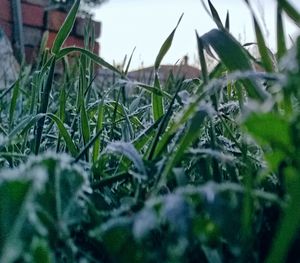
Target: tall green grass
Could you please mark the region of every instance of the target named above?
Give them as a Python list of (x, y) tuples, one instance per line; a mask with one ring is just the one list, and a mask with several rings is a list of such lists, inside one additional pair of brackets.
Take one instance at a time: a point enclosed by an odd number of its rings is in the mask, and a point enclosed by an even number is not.
[[(202, 72), (198, 79), (175, 80), (171, 76), (165, 84), (159, 80), (159, 68), (171, 45), (182, 15), (174, 29), (164, 42), (155, 60), (155, 81), (151, 84), (131, 81), (127, 77), (131, 59), (121, 68), (116, 68), (92, 52), (94, 40), (93, 29), (88, 24), (85, 30), (85, 48), (62, 46), (72, 29), (80, 1), (76, 0), (50, 51), (42, 45), (37, 65), (25, 67), (14, 85), (0, 94), (0, 139), (0, 262), (210, 262), (264, 262), (268, 263), (297, 262), (299, 256), (300, 198), (299, 194), (300, 148), (299, 129), (300, 38), (288, 50), (282, 16), (287, 15), (299, 26), (299, 12), (286, 0), (277, 0), (277, 54), (271, 54), (250, 3), (245, 1), (252, 15), (259, 53), (256, 59), (230, 33), (230, 19), (228, 13), (224, 24), (211, 0), (203, 3), (218, 27), (201, 36), (195, 33)], [(107, 68), (118, 77), (109, 85), (97, 82), (95, 65)], [(206, 59), (210, 55), (219, 57), (217, 66), (209, 72)], [(56, 67), (63, 67), (63, 75), (56, 76)], [(257, 64), (261, 70), (256, 72)]]

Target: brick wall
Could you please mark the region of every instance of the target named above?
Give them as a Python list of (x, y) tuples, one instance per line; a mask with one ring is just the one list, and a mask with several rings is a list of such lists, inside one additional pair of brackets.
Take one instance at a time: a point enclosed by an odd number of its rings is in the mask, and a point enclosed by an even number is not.
[[(22, 8), (22, 13), (24, 33), (24, 40), (26, 59), (29, 63), (33, 60), (36, 54), (44, 31), (49, 30), (49, 36), (47, 46), (51, 47), (57, 33), (67, 15), (64, 11), (55, 10), (47, 11), (47, 7), (50, 1), (46, 0), (21, 0)], [(13, 42), (13, 21), (11, 5), (11, 0), (0, 0), (0, 26), (5, 32), (11, 41)], [(66, 41), (65, 46), (73, 45), (83, 47), (83, 40), (85, 19), (78, 17), (76, 21), (73, 29), (70, 35)], [(100, 36), (101, 26), (99, 22), (92, 21), (94, 26), (96, 39)], [(95, 42), (95, 53), (99, 53), (99, 44)]]

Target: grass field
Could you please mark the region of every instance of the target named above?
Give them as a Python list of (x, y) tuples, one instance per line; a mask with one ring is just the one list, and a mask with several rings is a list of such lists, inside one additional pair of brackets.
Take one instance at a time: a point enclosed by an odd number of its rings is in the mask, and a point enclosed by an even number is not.
[[(159, 68), (172, 43), (173, 37), (181, 19), (163, 44), (154, 61), (155, 79), (150, 85), (129, 80), (127, 76), (131, 58), (123, 68), (116, 68), (91, 52), (94, 41), (92, 28), (87, 25), (85, 35), (85, 48), (62, 47), (72, 28), (81, 0), (76, 0), (51, 49), (44, 49), (43, 45), (36, 65), (24, 66), (17, 81), (0, 95), (0, 148), (0, 263), (23, 262), (168, 262), (249, 263), (262, 262), (269, 263), (300, 262), (300, 130), (300, 37), (288, 50), (282, 19), (284, 13), (300, 27), (300, 14), (287, 0), (278, 0), (277, 17), (277, 53), (273, 54), (267, 47), (260, 27), (253, 12), (253, 20), (256, 35), (259, 58), (255, 58), (230, 33), (229, 14), (223, 23), (212, 3), (208, 0), (208, 8), (218, 28), (201, 36), (196, 35), (202, 75), (197, 79), (176, 79), (171, 74), (166, 83), (159, 81)], [(95, 65), (110, 69), (116, 75), (116, 81), (109, 84), (94, 83)], [(218, 65), (208, 72), (206, 58), (211, 55), (218, 57)], [(63, 68), (63, 74), (56, 77), (56, 67)]]

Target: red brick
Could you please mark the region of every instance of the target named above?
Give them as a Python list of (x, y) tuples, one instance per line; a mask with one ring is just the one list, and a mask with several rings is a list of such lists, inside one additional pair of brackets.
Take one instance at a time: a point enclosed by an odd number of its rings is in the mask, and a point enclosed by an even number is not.
[(58, 31), (63, 23), (67, 15), (66, 13), (58, 11), (51, 11), (47, 12), (47, 23), (48, 29), (54, 31)]
[[(84, 30), (85, 26), (88, 21), (87, 19), (81, 18), (80, 17), (76, 19), (76, 22), (74, 26), (74, 33), (78, 36), (83, 37), (84, 35)], [(94, 29), (95, 34), (95, 38), (96, 38), (100, 37), (101, 31), (101, 24), (100, 22), (92, 21), (92, 25)]]
[(26, 25), (28, 25), (42, 28), (44, 25), (44, 8), (36, 5), (26, 4), (22, 4), (22, 11), (23, 23)]
[(11, 41), (12, 38), (12, 24), (8, 23), (8, 22), (1, 19), (0, 20), (0, 26), (4, 31), (7, 36)]
[(28, 3), (41, 6), (45, 7), (49, 5), (49, 0), (22, 0), (22, 2)]
[[(40, 6), (23, 3), (22, 6), (22, 13), (23, 23), (27, 25), (31, 25), (41, 27), (45, 26), (44, 25), (44, 8), (40, 7)], [(6, 0), (1, 0), (0, 17), (3, 20), (10, 22), (13, 20), (12, 15), (10, 1)]]
[(8, 0), (1, 0), (0, 17), (3, 20), (11, 22), (12, 18), (10, 3), (10, 1)]

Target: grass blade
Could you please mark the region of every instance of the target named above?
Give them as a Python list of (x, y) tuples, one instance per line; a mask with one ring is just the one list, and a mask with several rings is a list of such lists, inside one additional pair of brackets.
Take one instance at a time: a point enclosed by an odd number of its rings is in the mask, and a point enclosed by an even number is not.
[(185, 151), (194, 141), (199, 135), (199, 133), (202, 127), (201, 123), (202, 124), (204, 120), (208, 113), (204, 110), (199, 110), (193, 117), (190, 121), (188, 129), (180, 140), (176, 148), (176, 151), (173, 151), (162, 173), (158, 186), (160, 186), (164, 185), (171, 173), (171, 171), (178, 163), (183, 155)]
[(78, 52), (85, 55), (90, 58), (93, 62), (99, 65), (109, 69), (114, 72), (121, 76), (124, 75), (118, 69), (107, 62), (100, 57), (88, 50), (82, 48), (76, 47), (68, 47), (60, 50), (59, 54), (57, 56), (57, 60), (58, 60), (69, 54), (74, 52)]
[(300, 27), (300, 14), (292, 4), (291, 4), (286, 0), (277, 0), (279, 7), (282, 8), (289, 17)]
[(75, 157), (78, 155), (78, 151), (76, 146), (71, 137), (71, 136), (65, 127), (62, 121), (55, 115), (51, 113), (48, 113), (47, 116), (48, 117), (55, 122), (58, 128), (61, 135), (64, 139), (65, 140), (66, 146), (69, 150), (72, 156)]
[(14, 83), (12, 96), (10, 104), (9, 113), (9, 130), (11, 130), (13, 124), (15, 111), (20, 88), (20, 79), (19, 79)]
[[(96, 126), (96, 135), (101, 129), (102, 131), (103, 126), (104, 116), (104, 100), (102, 99), (98, 106), (98, 110)], [(93, 162), (97, 162), (96, 161), (98, 158), (100, 150), (100, 139), (99, 137), (95, 140), (93, 150)]]
[(251, 12), (254, 25), (255, 32), (256, 36), (257, 42), (258, 47), (264, 69), (268, 72), (273, 72), (274, 70), (273, 63), (271, 58), (269, 54), (269, 51), (266, 45), (262, 31), (259, 25), (254, 12), (249, 2), (247, 1), (245, 1), (247, 4)]
[(154, 65), (155, 70), (157, 71), (160, 65), (162, 60), (168, 51), (172, 44), (173, 39), (178, 26), (179, 26), (180, 23), (183, 16), (183, 13), (180, 17), (176, 26), (174, 29), (165, 41), (162, 46), (156, 58)]
[[(162, 96), (159, 96), (154, 93), (152, 93), (152, 108), (153, 118), (154, 122), (158, 120), (164, 113), (163, 100)], [(158, 78), (158, 74), (156, 73), (155, 72), (155, 77), (154, 86), (156, 89), (161, 90), (160, 83)]]
[(208, 0), (208, 2), (212, 16), (214, 21), (219, 29), (222, 30), (224, 29), (224, 27), (218, 13), (216, 9), (213, 5), (210, 0)]
[(61, 48), (63, 44), (69, 35), (72, 29), (75, 22), (76, 16), (79, 8), (80, 2), (80, 0), (76, 0), (71, 9), (69, 13), (59, 31), (57, 34), (55, 39), (53, 43), (52, 50), (51, 50), (54, 55), (58, 55)]
[(291, 245), (297, 234), (299, 230), (300, 226), (300, 205), (299, 207), (300, 199), (300, 193), (299, 188), (300, 182), (299, 171), (290, 167), (286, 170), (286, 179), (288, 188), (289, 196), (290, 194), (288, 205), (285, 210), (283, 217), (279, 225), (279, 228), (274, 240), (271, 251), (265, 263), (279, 263), (286, 262), (286, 258)]
[[(50, 68), (47, 79), (42, 96), (42, 98), (40, 106), (38, 113), (40, 114), (44, 114), (47, 112), (50, 94), (52, 88), (52, 84), (54, 76), (55, 63), (56, 63), (55, 57), (52, 57), (51, 62)], [(43, 117), (38, 121), (36, 131), (35, 152), (36, 156), (38, 154), (41, 142), (43, 130), (44, 127), (45, 117)]]
[[(86, 110), (84, 99), (85, 98), (81, 97), (80, 115), (80, 119), (81, 129), (84, 145), (88, 144), (87, 143), (90, 139), (90, 131), (89, 122)], [(87, 162), (88, 160), (88, 153), (86, 156)]]
[(124, 73), (125, 75), (126, 76), (129, 70), (129, 69), (132, 59), (134, 53), (136, 48), (134, 48), (131, 54), (128, 62)]
[(279, 59), (283, 57), (286, 53), (287, 49), (286, 46), (285, 33), (283, 23), (282, 13), (282, 9), (278, 4), (277, 9), (277, 58)]
[(204, 47), (203, 42), (201, 38), (196, 31), (196, 36), (197, 40), (198, 50), (199, 59), (201, 67), (201, 72), (204, 84), (208, 84), (207, 83), (209, 79), (208, 75), (208, 71), (206, 62), (204, 52)]
[(225, 28), (229, 33), (230, 29), (230, 16), (228, 10), (227, 12), (225, 24)]
[[(233, 38), (228, 32), (215, 29), (207, 33), (200, 37), (206, 46), (211, 45), (216, 52), (229, 71), (242, 71), (253, 70), (250, 60), (247, 54), (242, 46), (240, 45), (238, 41)], [(245, 80), (241, 80), (247, 91), (249, 96), (263, 101), (269, 96), (262, 88), (257, 81)]]
[(110, 151), (114, 152), (119, 153), (125, 156), (134, 163), (135, 167), (144, 175), (146, 175), (147, 174), (146, 169), (144, 165), (143, 161), (139, 153), (138, 152), (131, 143), (119, 142), (113, 142), (115, 143), (111, 143), (107, 146), (107, 150)]

